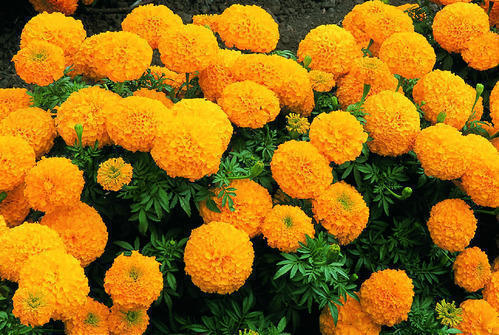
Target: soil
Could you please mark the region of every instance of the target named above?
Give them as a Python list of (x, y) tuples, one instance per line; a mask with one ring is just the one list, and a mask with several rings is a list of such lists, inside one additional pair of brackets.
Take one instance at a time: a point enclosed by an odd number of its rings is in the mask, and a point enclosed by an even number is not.
[[(165, 5), (182, 17), (184, 23), (192, 22), (192, 15), (221, 13), (227, 7), (235, 3), (259, 5), (271, 13), (279, 25), (281, 38), (277, 48), (296, 51), (298, 44), (312, 28), (324, 24), (340, 24), (344, 16), (357, 4), (363, 3), (365, 0), (143, 0), (142, 3), (151, 3)], [(1, 1), (0, 8), (0, 88), (26, 86), (21, 79), (17, 76), (11, 59), (19, 47), (20, 34), (25, 23), (33, 16), (37, 14), (27, 0), (18, 0), (14, 1)], [(75, 18), (81, 20), (88, 34), (91, 35), (105, 31), (113, 31), (120, 30), (121, 21), (130, 11), (130, 6), (134, 1), (96, 0), (95, 6), (90, 7), (80, 6), (74, 15)], [(394, 0), (392, 4), (397, 5), (412, 1)]]

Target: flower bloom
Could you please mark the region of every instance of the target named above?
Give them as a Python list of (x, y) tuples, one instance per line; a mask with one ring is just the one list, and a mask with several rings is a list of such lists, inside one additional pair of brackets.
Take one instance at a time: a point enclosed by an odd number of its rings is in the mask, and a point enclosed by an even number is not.
[(291, 114), (286, 115), (287, 124), (286, 129), (291, 133), (301, 134), (301, 135), (305, 134), (309, 131), (310, 125), (310, 124), (307, 118), (294, 113), (289, 113)]
[(22, 324), (30, 326), (41, 326), (49, 322), (54, 312), (55, 298), (50, 292), (37, 286), (32, 287), (27, 287), (19, 288), (15, 293), (12, 299), (13, 301), (13, 308), (12, 313), (19, 319)]
[(30, 211), (30, 206), (26, 199), (24, 195), (25, 184), (23, 183), (7, 193), (7, 196), (4, 200), (0, 202), (0, 215), (5, 219), (7, 226), (11, 227), (17, 226), (24, 222), (24, 220)]
[(481, 335), (496, 334), (499, 330), (498, 312), (485, 300), (481, 299), (469, 299), (462, 302), (460, 306), (463, 312), (462, 316), (463, 320), (455, 327), (462, 331), (463, 335)]
[(127, 185), (131, 182), (133, 174), (133, 168), (131, 164), (125, 163), (123, 159), (120, 157), (118, 158), (111, 158), (100, 164), (97, 173), (97, 182), (102, 186), (104, 190), (113, 191), (118, 191), (125, 185)]
[(490, 116), (492, 120), (493, 126), (494, 124), (494, 129), (496, 132), (499, 131), (499, 80), (494, 86), (490, 94), (489, 100), (490, 110)]
[(482, 289), (489, 280), (491, 276), (491, 267), (488, 261), (487, 255), (477, 247), (473, 247), (471, 248), (467, 248), (457, 256), (453, 266), (455, 283), (469, 292), (474, 292), (480, 289)]
[(483, 297), (497, 312), (499, 309), (499, 271), (495, 270), (496, 271), (492, 272), (491, 277), (489, 281), (485, 286), (485, 289), (481, 292), (483, 293)]
[[(491, 0), (484, 0), (484, 2), (483, 3), (479, 3), (480, 7), (488, 14), (489, 19), (489, 23), (491, 27), (497, 27), (499, 23), (499, 4), (497, 1)], [(492, 1), (492, 7), (490, 11), (489, 13), (489, 8), (491, 4)]]
[(165, 93), (145, 88), (141, 88), (133, 93), (133, 96), (137, 96), (144, 97), (157, 100), (161, 102), (165, 107), (170, 108), (174, 105), (173, 101), (168, 98)]
[(22, 183), (26, 174), (35, 164), (35, 152), (28, 142), (21, 137), (8, 135), (4, 136), (0, 136), (0, 174), (3, 178), (0, 178), (0, 191), (10, 191)]
[(312, 70), (308, 72), (310, 80), (312, 85), (312, 89), (317, 92), (328, 92), (332, 90), (332, 89), (336, 84), (335, 80), (334, 79), (334, 75), (330, 73), (318, 70)]
[(109, 330), (112, 335), (142, 335), (146, 330), (148, 326), (149, 322), (149, 318), (146, 308), (128, 309), (122, 307), (117, 305), (115, 305), (111, 308), (111, 312), (108, 319)]
[(233, 50), (221, 49), (220, 50), (214, 61), (207, 67), (199, 73), (199, 84), (203, 92), (205, 98), (211, 101), (215, 102), (220, 98), (225, 87), (237, 81), (234, 76), (232, 69), (232, 67), (240, 55), (241, 57), (241, 52)]
[(68, 335), (85, 335), (89, 334), (96, 335), (109, 335), (108, 322), (110, 311), (106, 306), (88, 297), (86, 303), (78, 309), (71, 319), (65, 322), (65, 330)]
[(456, 326), (462, 321), (462, 309), (455, 306), (455, 302), (446, 302), (444, 299), (437, 303), (435, 307), (435, 311), (437, 314), (436, 318), (439, 320), (441, 324), (454, 328)]
[(499, 65), (499, 35), (491, 31), (488, 31), (483, 34), (471, 37), (465, 45), (463, 50), (460, 52), (463, 58), (470, 67), (482, 71), (494, 68)]
[(35, 10), (41, 13), (46, 12), (51, 13), (56, 12), (60, 12), (66, 15), (71, 15), (75, 12), (78, 5), (76, 0), (28, 0), (33, 6)]
[(227, 294), (238, 290), (245, 282), (251, 273), (254, 256), (253, 246), (248, 235), (244, 232), (227, 223), (214, 221), (203, 225), (193, 230), (186, 245), (184, 255), (185, 271), (191, 278), (194, 284), (204, 292), (210, 293)]
[(0, 88), (0, 120), (6, 117), (12, 112), (18, 109), (30, 107), (31, 103), (31, 96), (27, 93), (28, 91), (24, 88)]

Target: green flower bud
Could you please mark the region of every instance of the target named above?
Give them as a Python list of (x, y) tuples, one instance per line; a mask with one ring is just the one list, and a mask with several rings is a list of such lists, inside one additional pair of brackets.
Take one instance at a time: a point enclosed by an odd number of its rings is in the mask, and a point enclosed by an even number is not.
[(261, 174), (263, 172), (264, 168), (264, 164), (262, 161), (258, 161), (251, 167), (250, 172), (250, 178), (254, 178)]
[(303, 64), (305, 68), (308, 68), (312, 61), (312, 58), (308, 55), (306, 55), (303, 61)]
[(76, 124), (74, 127), (77, 136), (78, 142), (77, 140), (77, 145), (82, 146), (82, 142), (83, 126), (80, 124)]
[(480, 83), (479, 82), (476, 86), (476, 93), (478, 97), (481, 96), (484, 90), (484, 85)]

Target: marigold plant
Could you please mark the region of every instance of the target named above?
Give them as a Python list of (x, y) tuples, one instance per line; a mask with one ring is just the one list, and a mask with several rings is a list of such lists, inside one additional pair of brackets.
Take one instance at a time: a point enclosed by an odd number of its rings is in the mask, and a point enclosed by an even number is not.
[(491, 276), (491, 267), (489, 263), (487, 255), (477, 247), (466, 248), (466, 249), (458, 255), (453, 265), (455, 283), (469, 292), (474, 292), (480, 289), (482, 289), (489, 280)]
[(5, 136), (0, 136), (0, 174), (3, 178), (0, 178), (0, 191), (10, 191), (22, 183), (26, 174), (35, 164), (35, 152), (28, 142), (21, 137), (9, 135)]
[(102, 186), (104, 190), (113, 191), (118, 191), (125, 185), (127, 185), (131, 182), (133, 174), (133, 169), (132, 165), (127, 163), (120, 157), (118, 158), (111, 158), (100, 164), (97, 173), (97, 182)]

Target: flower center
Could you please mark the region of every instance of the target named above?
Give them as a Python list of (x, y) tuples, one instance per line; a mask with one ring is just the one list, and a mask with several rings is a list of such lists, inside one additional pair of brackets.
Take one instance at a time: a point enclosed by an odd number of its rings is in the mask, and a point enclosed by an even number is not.
[(98, 316), (93, 313), (89, 312), (86, 319), (85, 319), (84, 323), (87, 324), (94, 326), (97, 326), (99, 322), (99, 320)]
[(288, 228), (292, 227), (293, 224), (292, 219), (290, 216), (287, 216), (283, 218), (283, 221)]

